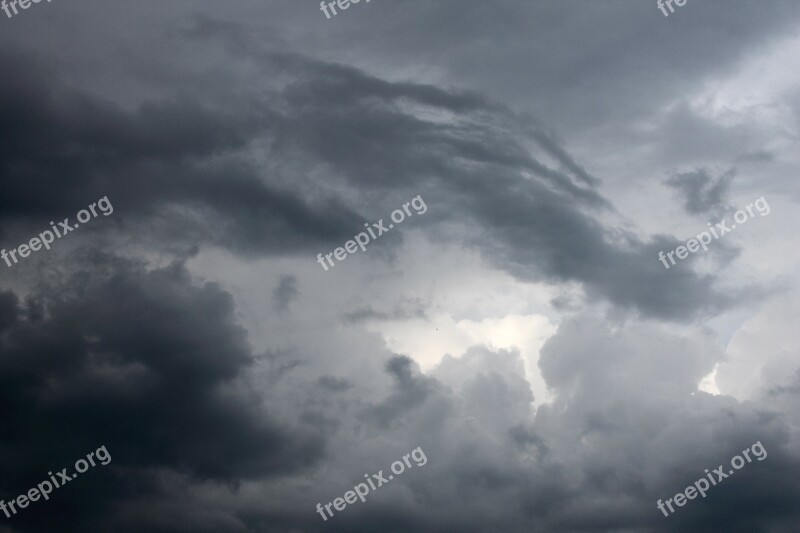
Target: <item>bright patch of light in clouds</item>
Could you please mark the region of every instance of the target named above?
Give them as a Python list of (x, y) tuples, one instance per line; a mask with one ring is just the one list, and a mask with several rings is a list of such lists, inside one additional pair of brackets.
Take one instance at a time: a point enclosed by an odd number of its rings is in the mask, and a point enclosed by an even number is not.
[(545, 384), (537, 365), (540, 348), (547, 339), (555, 333), (556, 327), (546, 317), (537, 314), (525, 315), (512, 314), (501, 318), (488, 318), (478, 321), (464, 319), (456, 321), (449, 314), (442, 314), (431, 318), (430, 322), (416, 321), (390, 322), (375, 324), (370, 328), (382, 334), (388, 346), (392, 351), (410, 356), (419, 363), (424, 372), (439, 363), (445, 353), (458, 358), (471, 346), (483, 345), (493, 350), (506, 349), (519, 349), (526, 368), (526, 378), (532, 386), (537, 404), (548, 401)]

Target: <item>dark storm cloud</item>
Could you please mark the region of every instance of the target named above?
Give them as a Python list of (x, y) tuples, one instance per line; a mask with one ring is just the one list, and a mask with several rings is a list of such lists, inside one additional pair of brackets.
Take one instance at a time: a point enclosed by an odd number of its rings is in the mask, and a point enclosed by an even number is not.
[(8, 81), (0, 86), (0, 136), (7, 140), (0, 149), (0, 178), (4, 187), (0, 200), (0, 220), (5, 231), (9, 222), (22, 220), (40, 226), (53, 219), (62, 219), (99, 196), (108, 196), (117, 209), (115, 220), (120, 222), (145, 216), (151, 225), (174, 237), (195, 242), (215, 242), (241, 252), (288, 252), (307, 245), (351, 236), (351, 228), (361, 221), (336, 199), (306, 200), (297, 193), (266, 182), (254, 165), (236, 156), (251, 140), (263, 132), (265, 116), (255, 116), (242, 109), (212, 108), (191, 97), (144, 104), (129, 113), (110, 103), (65, 87), (57, 76), (44, 70), (37, 62), (0, 56), (1, 69), (9, 74)]
[(553, 137), (541, 129), (534, 129), (531, 134), (536, 141), (568, 169), (588, 185), (598, 185), (601, 181), (597, 178), (592, 176), (569, 155), (556, 141)]
[[(45, 477), (46, 472), (68, 465), (103, 444), (112, 456), (111, 465), (93, 470), (57, 491), (48, 502), (39, 502), (13, 517), (12, 522), (26, 531), (52, 531), (54, 520), (62, 531), (112, 530), (133, 531), (144, 522), (128, 516), (123, 524), (115, 513), (149, 500), (179, 503), (181, 487), (206, 481), (237, 485), (243, 481), (293, 472), (321, 457), (322, 441), (316, 431), (284, 427), (271, 419), (259, 404), (259, 396), (248, 388), (243, 378), (254, 361), (243, 330), (234, 322), (232, 297), (214, 284), (195, 285), (182, 263), (149, 272), (134, 262), (91, 253), (82, 267), (62, 282), (46, 283), (23, 305), (9, 292), (0, 295), (1, 338), (0, 349), (0, 403), (5, 409), (0, 437), (4, 452), (0, 461), (2, 498), (10, 499)], [(189, 501), (172, 512), (190, 515), (202, 511)], [(45, 311), (41, 315), (26, 319), (26, 308), (37, 304)], [(174, 481), (166, 485), (164, 476), (174, 476)], [(140, 520), (154, 520), (152, 514)]]
[(702, 168), (690, 172), (679, 173), (668, 179), (665, 183), (676, 191), (681, 196), (685, 209), (691, 214), (716, 213), (728, 207), (727, 201), (731, 183), (736, 174), (736, 169), (731, 169), (715, 178), (710, 173), (708, 169)]
[[(681, 243), (660, 236), (655, 244), (596, 222), (598, 215), (615, 210), (596, 188), (599, 182), (532, 118), (516, 114), (473, 93), (448, 90), (425, 84), (385, 81), (352, 68), (308, 59), (294, 54), (261, 54), (263, 75), (284, 80), (268, 91), (272, 98), (247, 97), (241, 105), (200, 92), (184, 99), (145, 103), (132, 112), (60, 86), (57, 77), (45, 75), (34, 66), (6, 65), (20, 74), (0, 96), (0, 118), (12, 141), (0, 158), (0, 170), (8, 191), (0, 201), (6, 219), (66, 216), (100, 192), (114, 201), (117, 225), (132, 219), (151, 229), (140, 238), (215, 244), (246, 254), (312, 253), (337, 246), (361, 229), (362, 221), (384, 217), (399, 204), (374, 200), (419, 195), (436, 205), (423, 223), (460, 221), (472, 237), (464, 237), (493, 263), (524, 281), (581, 282), (589, 296), (653, 316), (682, 320), (729, 306), (736, 298), (716, 292), (711, 276), (697, 276), (688, 268), (664, 271), (656, 259), (659, 249), (671, 250)], [(264, 156), (272, 167), (258, 171), (256, 159)], [(718, 187), (711, 187), (708, 202), (723, 192)], [(293, 181), (284, 180), (277, 169), (298, 177)], [(398, 232), (385, 245), (399, 244), (402, 237)], [(234, 76), (229, 83), (242, 87)]]
[[(542, 350), (541, 369), (557, 400), (533, 413), (533, 396), (518, 352), (473, 347), (459, 358), (448, 356), (427, 376), (408, 357), (377, 352), (387, 379), (366, 384), (378, 391), (366, 395), (356, 359), (342, 358), (343, 374), (298, 377), (303, 365), (289, 369), (269, 387), (291, 387), (294, 396), (280, 400), (282, 415), (303, 419), (290, 429), (270, 421), (249, 392), (233, 394), (229, 385), (243, 378), (254, 362), (242, 330), (235, 324), (231, 298), (214, 284), (195, 285), (181, 264), (149, 272), (126, 260), (90, 254), (88, 266), (63, 282), (51, 282), (23, 304), (9, 292), (0, 294), (0, 402), (9, 410), (0, 434), (4, 447), (2, 497), (17, 495), (51, 469), (66, 464), (105, 443), (113, 462), (60, 489), (57, 498), (17, 516), (25, 531), (48, 531), (56, 516), (64, 531), (345, 531), (353, 533), (400, 528), (405, 531), (592, 531), (603, 530), (702, 531), (712, 522), (735, 532), (765, 524), (791, 524), (800, 487), (785, 474), (798, 466), (785, 450), (788, 432), (783, 418), (769, 405), (740, 405), (731, 399), (694, 393), (696, 383), (722, 357), (714, 344), (675, 336), (654, 325), (616, 325), (613, 332), (603, 320), (581, 317), (564, 322)], [(417, 445), (424, 449), (430, 464), (403, 474), (362, 505), (354, 506), (325, 524), (312, 510), (316, 502), (358, 483), (364, 471), (376, 471)], [(770, 454), (766, 461), (754, 463), (667, 521), (655, 507), (655, 499), (670, 496), (759, 438)], [(266, 511), (259, 497), (231, 507), (186, 491), (205, 480), (230, 484), (257, 480), (284, 496), (280, 510)], [(338, 451), (324, 462), (318, 433), (304, 424), (326, 429), (327, 446)], [(342, 463), (351, 466), (330, 481), (323, 474)], [(26, 309), (36, 302), (44, 311)]]
[[(658, 250), (672, 250), (681, 242), (661, 236), (648, 243), (595, 221), (597, 214), (610, 209), (609, 203), (591, 186), (596, 183), (550, 136), (514, 114), (471, 95), (450, 92), (425, 85), (384, 82), (353, 69), (314, 62), (301, 62), (303, 75), (286, 89), (283, 127), (277, 132), (277, 145), (288, 151), (301, 151), (330, 166), (338, 182), (347, 183), (362, 195), (380, 193), (379, 197), (420, 194), (438, 208), (426, 221), (456, 219), (467, 225), (474, 236), (469, 241), (498, 266), (525, 280), (579, 281), (591, 296), (609, 300), (615, 305), (666, 318), (688, 318), (700, 312), (713, 312), (731, 304), (734, 298), (720, 294), (713, 287), (713, 276), (698, 276), (688, 269), (665, 272), (656, 259)], [(542, 160), (552, 158), (561, 168), (550, 167)]]
[[(607, 201), (587, 184), (596, 182), (558, 146), (550, 135), (517, 118), (510, 112), (471, 93), (449, 91), (428, 85), (380, 80), (351, 67), (303, 61), (302, 76), (284, 92), (289, 107), (278, 142), (301, 148), (330, 165), (354, 186), (370, 189), (421, 186), (428, 182), (439, 183), (446, 187), (458, 187), (468, 164), (533, 173), (545, 184), (588, 205), (607, 208)], [(550, 167), (531, 153), (524, 143), (535, 139), (542, 156), (554, 158), (564, 166), (563, 170)], [(438, 120), (419, 115), (425, 113), (441, 116)]]
[[(791, 446), (798, 409), (797, 383), (775, 390), (770, 402), (742, 403), (697, 392), (697, 384), (724, 357), (714, 343), (669, 334), (659, 327), (580, 317), (564, 322), (542, 351), (540, 367), (556, 401), (536, 409), (519, 352), (476, 347), (446, 358), (426, 376), (408, 356), (387, 353), (378, 334), (367, 336), (351, 326), (370, 319), (417, 318), (419, 308), (370, 300), (341, 312), (351, 324), (335, 324), (336, 334), (300, 315), (293, 275), (264, 288), (264, 305), (291, 310), (279, 328), (266, 323), (267, 355), (255, 357), (235, 316), (232, 299), (219, 285), (194, 283), (181, 263), (149, 271), (136, 262), (94, 254), (65, 280), (43, 277), (31, 296), (0, 291), (0, 404), (5, 408), (0, 433), (0, 498), (15, 496), (55, 469), (105, 444), (114, 460), (15, 517), (18, 531), (221, 532), (431, 532), (724, 531), (789, 531), (798, 522), (797, 458)], [(218, 245), (239, 254), (277, 256), (331, 249), (418, 193), (431, 210), (419, 223), (429, 239), (472, 246), (494, 265), (522, 280), (581, 285), (593, 301), (676, 321), (733, 304), (742, 293), (720, 294), (712, 277), (679, 267), (665, 271), (656, 254), (682, 243), (667, 235), (645, 236), (609, 225), (616, 209), (601, 192), (597, 161), (581, 160), (553, 130), (478, 93), (407, 81), (410, 72), (449, 71), (524, 105), (538, 106), (561, 132), (648, 116), (707, 76), (727, 68), (752, 45), (796, 22), (797, 2), (742, 2), (734, 9), (722, 2), (691, 2), (680, 15), (664, 20), (653, 5), (616, 2), (373, 2), (326, 22), (313, 4), (256, 1), (228, 4), (198, 0), (188, 3), (97, 3), (74, 1), (75, 17), (29, 38), (57, 47), (49, 32), (75, 34), (72, 59), (49, 71), (22, 54), (0, 60), (0, 184), (0, 227), (6, 238), (32, 235), (19, 224), (41, 225), (107, 194), (116, 208), (112, 227), (123, 237), (146, 242), (148, 252), (169, 245)], [(334, 497), (418, 445), (430, 460), (327, 523), (312, 511), (317, 500)], [(670, 496), (759, 438), (770, 454), (668, 519), (659, 514), (654, 500)], [(722, 127), (679, 110), (667, 124), (667, 156), (731, 153)], [(75, 89), (75, 79), (96, 67), (111, 99), (128, 89), (108, 66), (125, 70), (143, 103), (127, 106)], [(284, 43), (261, 26), (227, 20), (252, 16), (254, 4), (277, 27), (284, 25), (295, 53), (269, 53), (257, 42)], [(361, 55), (363, 70), (311, 59), (298, 50), (308, 42), (346, 62)], [(279, 15), (300, 12), (343, 32), (341, 41), (305, 22), (289, 23)], [(215, 9), (227, 19), (199, 16), (186, 26), (184, 4), (194, 10)], [(317, 345), (307, 352), (290, 345), (296, 328)], [(172, 22), (181, 17), (169, 46), (153, 34)], [(110, 52), (106, 58), (76, 47), (79, 41)], [(336, 289), (326, 306), (348, 305)], [(412, 69), (386, 57), (409, 56)], [(242, 273), (216, 272), (225, 282)], [(746, 143), (736, 154), (764, 146)]]

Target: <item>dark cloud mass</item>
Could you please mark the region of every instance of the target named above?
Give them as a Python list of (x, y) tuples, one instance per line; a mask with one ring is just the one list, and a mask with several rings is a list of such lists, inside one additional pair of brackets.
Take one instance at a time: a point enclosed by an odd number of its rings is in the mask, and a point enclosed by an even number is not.
[[(158, 496), (166, 503), (181, 498), (180, 487), (193, 482), (240, 483), (248, 479), (284, 474), (308, 465), (320, 456), (323, 440), (314, 432), (294, 435), (264, 412), (255, 391), (237, 393), (228, 389), (255, 362), (243, 330), (234, 322), (231, 296), (213, 284), (195, 285), (183, 265), (177, 263), (163, 269), (147, 272), (136, 262), (95, 254), (86, 258), (87, 264), (62, 282), (45, 286), (22, 302), (11, 292), (3, 293), (3, 322), (0, 364), (0, 402), (7, 410), (0, 436), (4, 444), (2, 493), (6, 500), (45, 477), (45, 472), (76, 459), (103, 444), (113, 456), (110, 471), (90, 473), (98, 478), (63, 490), (63, 497), (15, 520), (31, 530), (50, 531), (57, 516), (64, 514), (74, 531), (87, 530), (92, 523), (121, 526), (113, 510)], [(130, 519), (123, 529), (133, 531), (143, 523)], [(177, 480), (167, 484), (164, 476), (174, 476)]]
[[(345, 205), (358, 198), (410, 195), (422, 191), (444, 212), (457, 213), (467, 232), (485, 237), (473, 242), (492, 262), (523, 279), (573, 281), (584, 284), (588, 294), (645, 314), (678, 319), (730, 305), (728, 298), (714, 290), (713, 279), (685, 271), (675, 276), (663, 276), (652, 245), (628, 234), (623, 246), (610, 240), (617, 230), (595, 222), (592, 215), (611, 206), (594, 188), (598, 180), (588, 175), (545, 131), (523, 126), (524, 119), (472, 95), (455, 93), (425, 85), (382, 81), (354, 69), (297, 59), (298, 66), (285, 65), (286, 58), (278, 57), (269, 65), (294, 81), (274, 96), (276, 100), (256, 110), (266, 123), (257, 126), (253, 117), (239, 119), (186, 102), (146, 103), (133, 116), (80, 95), (64, 96), (63, 110), (52, 101), (62, 99), (40, 93), (34, 106), (52, 112), (40, 112), (39, 124), (27, 126), (25, 145), (46, 145), (56, 160), (48, 164), (41, 154), (12, 153), (4, 159), (5, 177), (16, 206), (7, 216), (18, 218), (17, 209), (51, 218), (72, 211), (89, 189), (102, 190), (117, 200), (126, 218), (167, 210), (163, 218), (150, 219), (145, 224), (169, 224), (161, 230), (194, 243), (208, 242), (251, 253), (271, 254), (338, 246), (361, 228), (358, 217)], [(252, 154), (217, 163), (224, 154), (242, 149), (247, 135), (271, 140), (270, 157), (283, 158), (292, 153), (330, 169), (333, 184), (326, 184), (316, 203), (307, 202), (277, 183), (278, 176), (256, 172)], [(63, 179), (65, 167), (81, 177), (64, 197), (42, 198), (40, 191)], [(456, 125), (425, 120), (414, 107), (457, 117)], [(652, 293), (656, 283), (683, 297), (665, 301)], [(558, 164), (555, 168), (547, 165), (529, 150), (530, 143)], [(19, 107), (12, 90), (7, 101), (8, 114)], [(662, 249), (672, 249), (681, 243), (660, 238)], [(78, 114), (78, 101), (83, 101), (80, 123), (72, 123), (69, 117)], [(208, 217), (209, 224), (197, 225), (198, 216)], [(186, 209), (197, 210), (197, 216), (181, 215)], [(138, 180), (133, 188), (125, 177)], [(354, 192), (341, 195), (340, 187)]]
[[(329, 20), (314, 2), (255, 0), (140, 3), (76, 0), (33, 4), (0, 22), (0, 252), (16, 251), (19, 262), (0, 264), (0, 507), (103, 445), (112, 458), (8, 517), (0, 509), (0, 532), (310, 533), (671, 532), (789, 533), (800, 530), (800, 376), (795, 311), (797, 185), (800, 82), (791, 63), (800, 49), (800, 5), (790, 0), (690, 1), (665, 17), (654, 2), (526, 0), (352, 3)], [(768, 453), (665, 517), (657, 506), (758, 441)], [(700, 251), (686, 242), (745, 200), (764, 197), (770, 205)], [(113, 210), (37, 251), (30, 238), (106, 196)], [(337, 500), (378, 471), (393, 478), (340, 510)], [(381, 220), (389, 229), (360, 249), (349, 242)], [(426, 458), (397, 472), (391, 466), (418, 448)], [(680, 261), (666, 269), (658, 254), (675, 250)], [(333, 516), (320, 517), (316, 504), (334, 506)]]

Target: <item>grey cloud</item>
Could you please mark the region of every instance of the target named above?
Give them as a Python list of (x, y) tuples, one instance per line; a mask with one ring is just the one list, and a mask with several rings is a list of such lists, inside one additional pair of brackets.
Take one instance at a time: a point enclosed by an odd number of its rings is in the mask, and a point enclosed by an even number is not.
[(329, 376), (324, 376), (318, 379), (318, 384), (321, 386), (331, 391), (336, 392), (344, 391), (350, 388), (351, 386), (346, 380)]
[[(88, 442), (104, 437), (117, 465), (127, 468), (124, 476), (113, 468), (98, 473), (98, 482), (115, 488), (101, 500), (84, 492), (65, 493), (69, 507), (48, 507), (58, 514), (85, 502), (85, 516), (108, 528), (130, 531), (145, 526), (154, 531), (371, 531), (397, 527), (438, 531), (525, 531), (662, 530), (701, 531), (712, 521), (731, 531), (793, 523), (799, 487), (785, 473), (798, 467), (789, 451), (788, 427), (773, 404), (740, 405), (729, 398), (696, 393), (696, 384), (723, 356), (707, 336), (678, 337), (655, 324), (624, 323), (612, 325), (591, 316), (566, 320), (543, 348), (540, 366), (556, 401), (535, 411), (519, 352), (473, 347), (459, 357), (447, 357), (426, 376), (408, 357), (382, 352), (369, 354), (384, 362), (385, 380), (363, 382), (358, 373), (359, 358), (345, 356), (342, 375), (316, 374), (306, 365), (295, 365), (270, 383), (264, 394), (271, 411), (301, 419), (289, 428), (269, 423), (246, 399), (213, 393), (254, 365), (242, 333), (233, 321), (232, 302), (217, 286), (192, 284), (181, 264), (150, 272), (129, 264), (110, 265), (100, 256), (93, 260), (98, 275), (82, 277), (52, 294), (63, 294), (37, 324), (28, 324), (18, 312), (3, 348), (3, 402), (21, 411), (5, 427), (19, 436), (25, 419), (69, 423), (76, 438), (67, 451), (49, 449), (44, 438), (33, 452), (39, 458), (3, 485), (6, 492), (25, 485), (25, 478), (83, 452)], [(769, 459), (749, 465), (699, 505), (684, 508), (667, 522), (655, 507), (655, 499), (669, 497), (755, 440), (763, 441)], [(312, 510), (318, 500), (328, 501), (361, 480), (363, 472), (378, 471), (419, 445), (425, 450), (429, 464), (397, 476), (363, 505), (353, 506), (325, 524)], [(228, 480), (233, 495), (237, 479), (255, 483), (279, 501), (278, 507), (264, 504), (260, 497), (233, 505), (222, 499), (201, 503), (198, 482), (208, 478)], [(148, 409), (153, 401), (162, 411), (148, 412), (148, 424), (176, 425), (176, 409), (193, 422), (156, 447), (147, 429), (135, 439), (125, 429), (137, 428), (137, 406)], [(53, 405), (22, 400), (40, 395), (42, 367), (62, 382), (68, 400)], [(147, 473), (154, 465), (174, 476), (173, 483), (193, 487), (194, 497), (179, 494)], [(110, 374), (93, 370), (95, 360), (129, 373), (121, 388)], [(100, 395), (104, 398), (103, 408), (87, 416), (86, 404)], [(310, 428), (326, 431), (324, 454)], [(30, 531), (52, 518), (31, 514)], [(111, 502), (125, 513), (102, 514)], [(61, 514), (68, 527), (84, 522)], [(187, 513), (180, 526), (173, 518)]]
[(250, 116), (243, 110), (228, 110), (224, 101), (215, 110), (191, 99), (142, 104), (135, 112), (127, 112), (114, 105), (65, 87), (58, 77), (45, 71), (35, 61), (24, 65), (6, 57), (1, 59), (4, 69), (15, 74), (0, 92), (0, 118), (10, 141), (0, 155), (0, 174), (7, 188), (0, 202), (4, 231), (12, 223), (25, 222), (32, 226), (72, 214), (102, 193), (115, 202), (115, 222), (146, 220), (163, 234), (192, 243), (212, 241), (246, 253), (271, 250), (286, 252), (351, 235), (349, 229), (360, 222), (339, 200), (301, 198), (297, 192), (267, 182), (251, 164), (237, 156), (259, 131), (263, 132), (263, 117)]
[[(377, 71), (381, 65), (390, 64), (412, 69), (425, 56), (425, 63), (446, 74), (447, 83), (472, 87), (496, 99), (533, 112), (570, 134), (589, 128), (633, 120), (653, 111), (656, 106), (667, 104), (712, 76), (724, 74), (752, 50), (776, 36), (794, 33), (799, 7), (791, 0), (775, 0), (767, 5), (756, 0), (741, 0), (734, 11), (722, 0), (714, 0), (695, 5), (666, 20), (652, 2), (640, 3), (618, 0), (602, 3), (586, 0), (571, 2), (506, 0), (491, 2), (448, 0), (411, 6), (406, 1), (388, 4), (377, 11), (372, 6), (353, 17), (353, 10), (333, 21), (320, 20), (319, 32), (307, 36), (299, 46), (306, 53), (329, 57), (352, 54)], [(369, 54), (360, 54), (365, 34), (381, 36), (372, 40)], [(333, 38), (338, 43), (335, 51), (318, 51)], [(718, 39), (708, 43), (708, 27), (718, 28)]]
[(740, 156), (736, 159), (738, 161), (750, 163), (767, 163), (771, 162), (775, 160), (775, 154), (767, 150), (756, 150), (758, 151), (749, 152)]
[(712, 213), (717, 213), (728, 207), (727, 200), (729, 194), (731, 182), (737, 173), (735, 167), (713, 178), (708, 169), (701, 168), (691, 172), (679, 173), (668, 179), (665, 183), (681, 195), (685, 209), (691, 214)]
[(399, 302), (390, 310), (377, 310), (370, 306), (359, 308), (345, 313), (344, 318), (346, 322), (356, 323), (374, 320), (380, 321), (403, 320), (416, 319), (427, 320), (426, 307), (425, 303), (417, 299), (407, 299)]
[[(562, 446), (550, 448), (588, 476), (578, 497), (581, 513), (563, 520), (562, 525), (583, 531), (596, 527), (598, 513), (608, 529), (705, 531), (709, 522), (732, 532), (770, 526), (778, 530), (797, 520), (796, 512), (785, 504), (784, 491), (796, 492), (799, 487), (776, 474), (781, 468), (796, 469), (796, 460), (785, 454), (789, 427), (771, 404), (740, 404), (725, 396), (714, 397), (696, 391), (697, 382), (724, 356), (706, 339), (682, 338), (659, 331), (657, 326), (621, 325), (613, 332), (594, 318), (580, 317), (561, 324), (558, 334), (546, 343), (540, 362), (547, 383), (557, 391), (557, 401), (537, 411), (537, 428), (540, 435), (558, 435)], [(666, 520), (654, 505), (657, 498), (668, 499), (704, 475), (704, 469), (730, 463), (730, 458), (759, 439), (777, 451), (776, 463), (754, 462), (714, 489), (709, 498), (687, 505)], [(617, 499), (613, 510), (603, 501), (613, 494), (625, 494), (639, 502), (628, 507)], [(743, 494), (753, 494), (757, 507), (742, 507)], [(573, 443), (566, 449), (564, 439)]]
[[(764, 395), (746, 403), (697, 391), (697, 383), (725, 358), (718, 338), (688, 331), (721, 323), (720, 339), (740, 316), (711, 317), (742, 303), (758, 304), (755, 288), (720, 288), (723, 272), (699, 274), (692, 259), (667, 272), (656, 256), (683, 243), (668, 231), (617, 226), (624, 201), (642, 201), (641, 214), (665, 198), (623, 199), (625, 169), (633, 167), (656, 190), (666, 169), (699, 169), (675, 185), (691, 209), (711, 209), (726, 202), (728, 183), (702, 168), (791, 163), (784, 148), (751, 125), (730, 126), (697, 113), (685, 100), (797, 28), (798, 4), (792, 0), (690, 3), (666, 20), (653, 4), (615, 1), (364, 2), (328, 22), (313, 3), (267, 1), (138, 3), (79, 1), (42, 5), (3, 25), (0, 94), (0, 233), (4, 243), (21, 243), (43, 224), (107, 195), (116, 209), (109, 221), (76, 238), (74, 259), (51, 251), (41, 269), (27, 267), (24, 287), (9, 269), (0, 294), (0, 404), (5, 408), (0, 433), (0, 498), (14, 497), (48, 472), (106, 443), (114, 461), (0, 526), (5, 531), (233, 532), (502, 531), (793, 531), (798, 517), (798, 377), (766, 382)], [(521, 283), (545, 285), (559, 329), (540, 352), (539, 368), (555, 400), (536, 408), (519, 351), (473, 346), (423, 373), (411, 356), (391, 352), (384, 322), (446, 317), (502, 318), (504, 314), (550, 312), (521, 295), (486, 295), (477, 274), (449, 293), (436, 283), (450, 272), (428, 272), (424, 287), (398, 269), (391, 254), (422, 239), (436, 249), (458, 249)], [(430, 210), (375, 243), (367, 258), (387, 268), (322, 273), (313, 260), (419, 193)], [(654, 503), (673, 494), (758, 439), (770, 454), (665, 520)], [(326, 523), (313, 511), (317, 501), (328, 502), (419, 445), (429, 459)], [(243, 284), (248, 258), (271, 258), (265, 285)], [(121, 256), (79, 247), (105, 237)], [(188, 270), (210, 272), (220, 284), (199, 282)], [(237, 307), (228, 289), (259, 301)], [(430, 302), (403, 298), (431, 287)], [(778, 337), (775, 351), (790, 354), (793, 347)], [(720, 241), (725, 261), (738, 251)], [(563, 314), (589, 308), (599, 316)], [(387, 291), (363, 290), (380, 282)]]
[[(468, 241), (496, 265), (521, 279), (582, 283), (589, 297), (652, 316), (683, 320), (724, 309), (736, 300), (715, 290), (712, 276), (699, 276), (686, 268), (668, 272), (661, 270), (654, 244), (596, 222), (597, 215), (615, 209), (596, 189), (598, 182), (548, 133), (529, 117), (516, 114), (473, 93), (451, 91), (424, 84), (386, 81), (353, 68), (275, 52), (265, 56), (264, 74), (278, 74), (285, 81), (267, 104), (251, 98), (249, 108), (238, 108), (230, 103), (161, 102), (144, 104), (133, 114), (59, 87), (57, 78), (46, 78), (49, 94), (31, 79), (40, 72), (30, 66), (17, 83), (21, 88), (5, 95), (11, 137), (30, 139), (0, 160), (0, 166), (15, 200), (12, 219), (38, 212), (45, 217), (72, 211), (97, 189), (115, 200), (117, 224), (132, 219), (148, 225), (166, 240), (218, 244), (244, 255), (315, 253), (322, 247), (336, 247), (362, 229), (362, 220), (383, 217), (397, 205), (383, 202), (380, 209), (369, 199), (420, 195), (437, 206), (418, 223), (430, 225), (458, 218), (473, 237)], [(244, 147), (254, 139), (265, 140), (270, 165), (306, 176), (291, 185), (272, 172), (263, 175), (255, 169), (254, 159), (264, 154)], [(49, 145), (53, 154), (62, 154), (68, 141), (70, 156), (57, 156), (59, 171), (21, 146)], [(58, 194), (44, 195), (27, 185), (35, 181), (47, 190), (66, 170), (76, 178)], [(15, 110), (26, 105), (38, 111), (36, 120), (11, 120)], [(403, 234), (395, 232), (385, 238), (384, 247), (401, 242)], [(129, 180), (139, 180), (132, 194), (120, 185)], [(668, 251), (681, 243), (658, 237)], [(319, 169), (325, 169), (325, 181), (310, 177)], [(74, 121), (79, 100), (84, 118)], [(27, 87), (34, 87), (32, 102), (26, 101)], [(198, 93), (196, 102), (206, 101), (211, 96)]]
[[(283, 528), (301, 527), (310, 531), (369, 531), (398, 525), (435, 531), (486, 531), (496, 527), (509, 532), (540, 531), (705, 531), (709, 522), (736, 533), (761, 528), (779, 530), (797, 520), (797, 511), (790, 503), (800, 489), (785, 473), (799, 466), (791, 451), (787, 421), (772, 404), (739, 404), (731, 398), (697, 392), (697, 382), (724, 356), (707, 335), (676, 336), (656, 324), (630, 323), (608, 324), (595, 317), (579, 316), (565, 322), (544, 347), (541, 362), (546, 381), (555, 393), (555, 403), (531, 410), (533, 394), (524, 378), (519, 353), (474, 347), (459, 357), (447, 357), (426, 377), (405, 357), (389, 356), (385, 371), (393, 381), (381, 397), (367, 401), (357, 389), (336, 390), (336, 402), (331, 411), (349, 414), (332, 437), (338, 464), (350, 465), (343, 475), (358, 483), (364, 470), (386, 468), (398, 449), (422, 446), (429, 460), (427, 466), (406, 472), (375, 494), (369, 505), (354, 505), (327, 522), (284, 517)], [(672, 496), (719, 464), (723, 464), (759, 439), (770, 454), (766, 460), (752, 463), (711, 491), (708, 499), (694, 501), (666, 520), (656, 507), (655, 500)], [(319, 470), (310, 474), (315, 483), (329, 488), (309, 497), (297, 496), (307, 506), (347, 488), (348, 482)]]
[(289, 304), (300, 294), (296, 287), (297, 281), (297, 277), (290, 275), (285, 275), (280, 278), (278, 286), (273, 291), (273, 297), (276, 307), (279, 312), (285, 312), (288, 308)]
[[(56, 519), (64, 531), (86, 530), (103, 523), (102, 529), (132, 531), (147, 518), (114, 517), (112, 509), (153, 498), (166, 503), (192, 484), (207, 482), (238, 484), (245, 480), (287, 474), (309, 465), (321, 456), (323, 440), (313, 428), (289, 430), (258, 406), (258, 396), (247, 389), (247, 371), (254, 362), (243, 330), (234, 322), (231, 296), (213, 284), (195, 285), (184, 266), (178, 263), (159, 270), (146, 271), (139, 263), (91, 253), (64, 280), (46, 284), (23, 306), (8, 291), (1, 297), (4, 318), (0, 357), (0, 401), (8, 410), (0, 436), (5, 452), (0, 464), (3, 474), (0, 492), (6, 501), (58, 466), (67, 465), (104, 443), (114, 459), (109, 466), (94, 469), (82, 479), (64, 488), (47, 504), (15, 516), (13, 527), (23, 531), (48, 531)], [(26, 318), (24, 309), (35, 304), (45, 311)], [(186, 503), (180, 513), (192, 513), (197, 503)], [(174, 486), (165, 483), (161, 474), (175, 476)]]
[(428, 396), (435, 387), (435, 383), (420, 374), (418, 365), (406, 356), (395, 356), (387, 362), (387, 371), (392, 377), (394, 381), (393, 393), (378, 405), (370, 407), (364, 415), (365, 419), (375, 424), (379, 427), (385, 428), (392, 424), (401, 417), (412, 414), (414, 409), (424, 404)]
[[(544, 279), (582, 282), (590, 296), (650, 315), (674, 319), (716, 311), (734, 303), (734, 298), (717, 292), (712, 276), (698, 276), (688, 269), (666, 273), (656, 259), (659, 249), (672, 250), (681, 242), (658, 236), (650, 243), (595, 222), (593, 214), (610, 208), (609, 203), (588, 183), (596, 183), (544, 133), (527, 134), (532, 126), (510, 112), (470, 98), (465, 106), (461, 97), (425, 86), (379, 82), (352, 69), (314, 65), (301, 85), (292, 87), (290, 101), (296, 110), (282, 140), (328, 162), (350, 185), (392, 193), (399, 182), (407, 194), (423, 190), (426, 201), (437, 206), (425, 220), (430, 223), (450, 212), (470, 224), (471, 242), (495, 264), (524, 280)], [(403, 100), (456, 116), (442, 125), (420, 118), (403, 106)], [(563, 164), (563, 172), (543, 164), (525, 147), (529, 141)], [(319, 132), (336, 132), (324, 140)]]

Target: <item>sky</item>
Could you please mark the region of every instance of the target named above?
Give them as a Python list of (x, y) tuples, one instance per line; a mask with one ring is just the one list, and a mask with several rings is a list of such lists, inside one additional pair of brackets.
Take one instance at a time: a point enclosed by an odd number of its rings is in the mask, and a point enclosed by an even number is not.
[[(794, 316), (798, 308), (800, 124), (800, 4), (792, 0), (692, 0), (660, 10), (655, 0), (363, 0), (333, 14), (312, 0), (189, 1), (49, 0), (0, 14), (0, 516), (0, 533), (45, 532), (263, 533), (332, 532), (793, 532), (800, 528), (800, 342)], [(722, 474), (702, 497), (686, 490), (719, 466)], [(56, 471), (78, 476), (44, 496), (43, 482), (57, 484)], [(734, 474), (731, 458), (751, 456)]]

